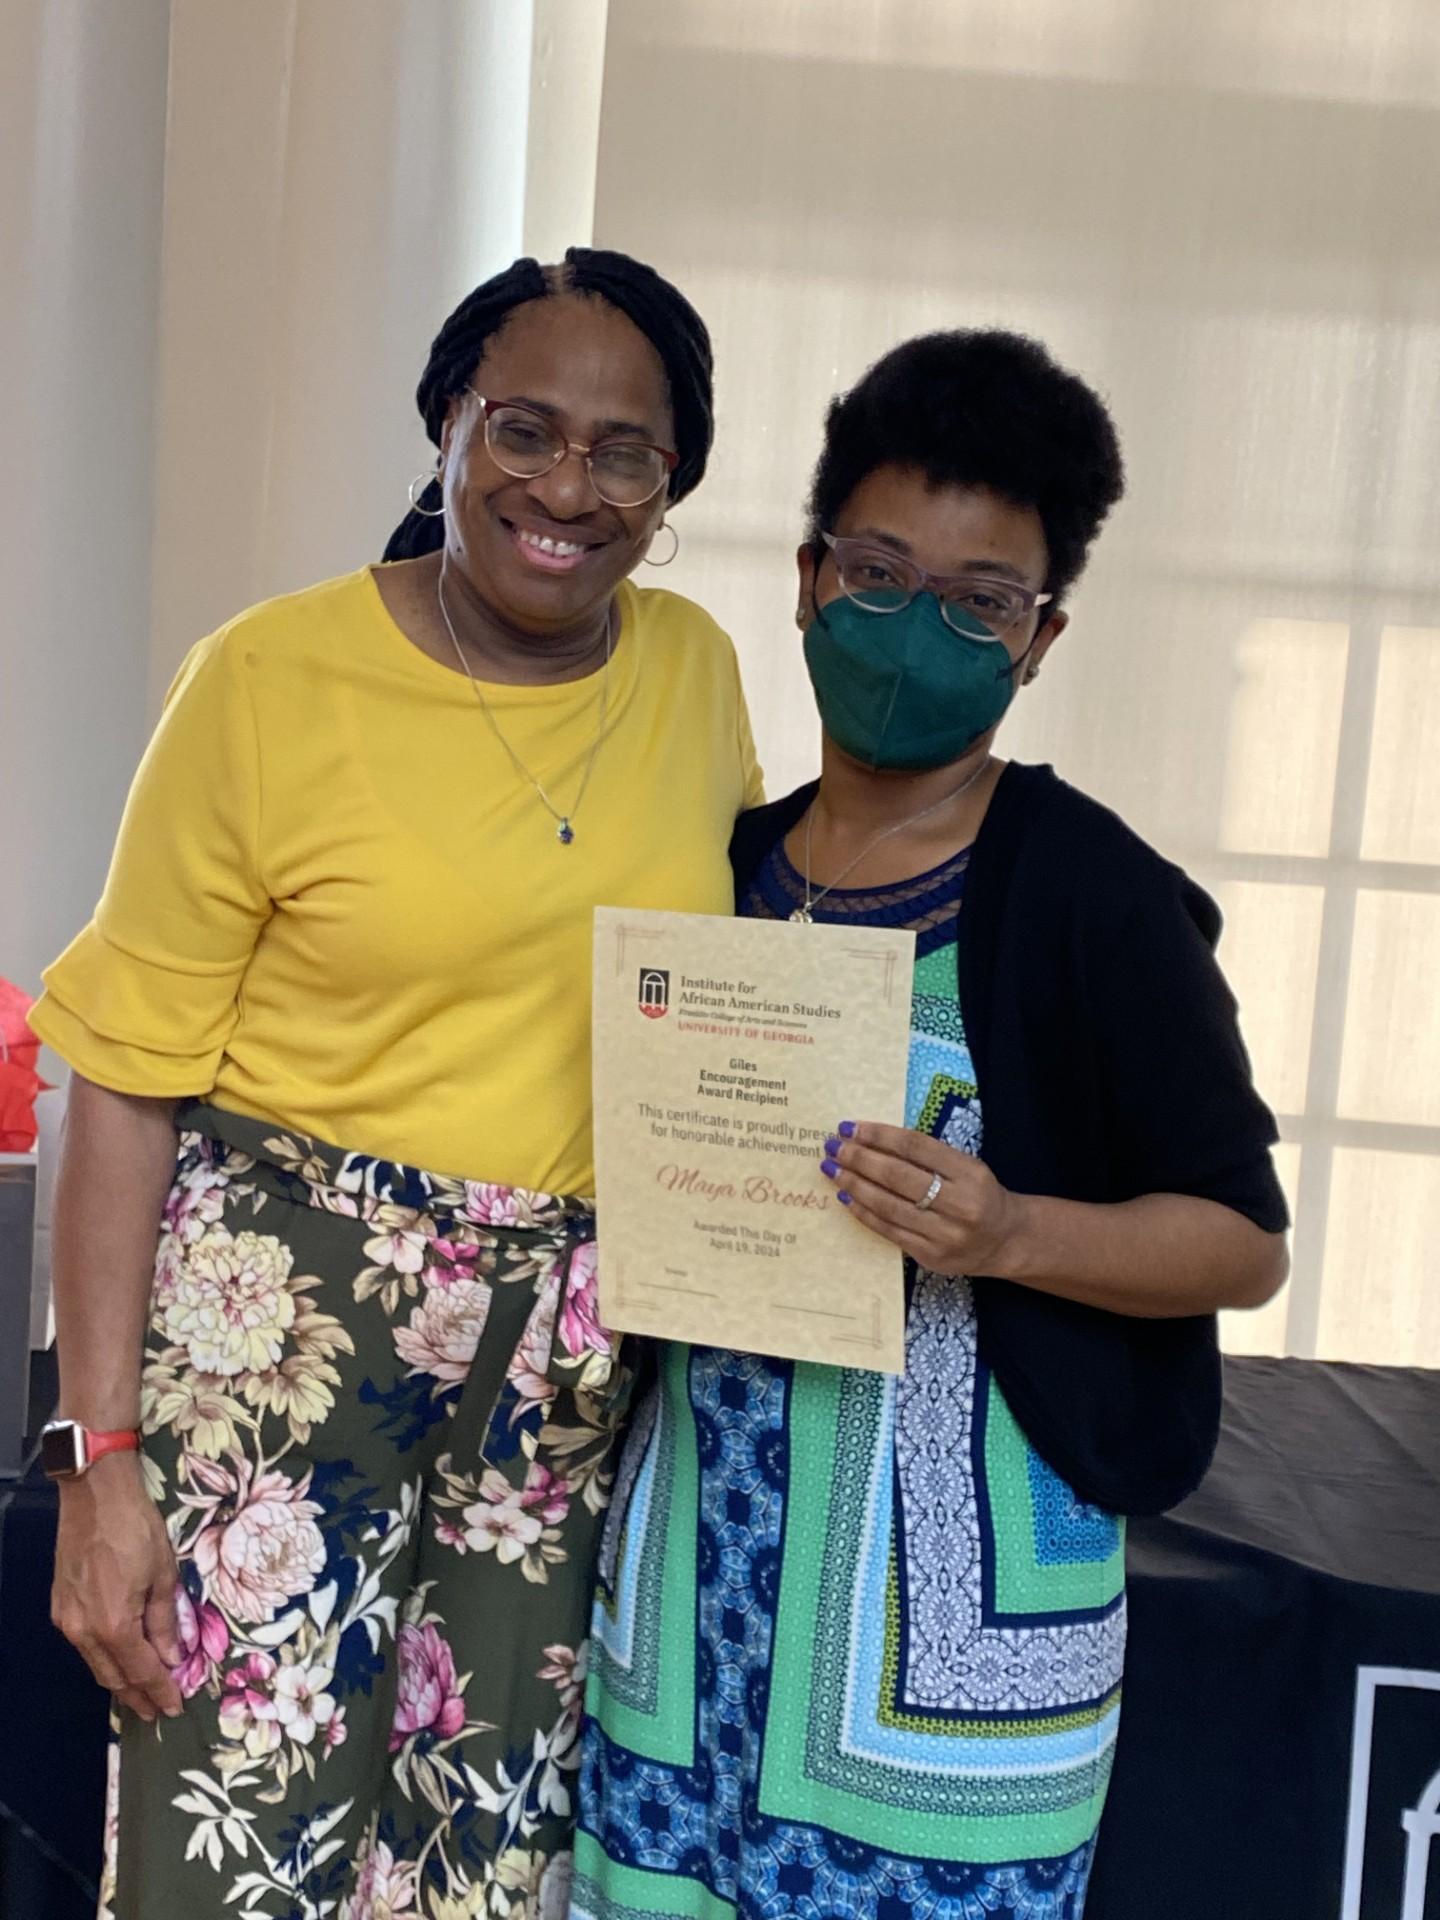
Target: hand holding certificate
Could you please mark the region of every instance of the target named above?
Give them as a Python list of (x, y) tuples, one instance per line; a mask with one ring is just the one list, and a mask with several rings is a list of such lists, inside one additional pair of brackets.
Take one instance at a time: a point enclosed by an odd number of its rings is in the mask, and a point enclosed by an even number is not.
[(899, 1372), (903, 1364), (903, 1262), (895, 1247), (856, 1226), (819, 1170), (825, 1138), (848, 1111), (902, 1125), (908, 1051), (914, 934), (906, 932), (599, 908), (595, 920), (594, 1078), (602, 1317), (616, 1329), (773, 1355)]

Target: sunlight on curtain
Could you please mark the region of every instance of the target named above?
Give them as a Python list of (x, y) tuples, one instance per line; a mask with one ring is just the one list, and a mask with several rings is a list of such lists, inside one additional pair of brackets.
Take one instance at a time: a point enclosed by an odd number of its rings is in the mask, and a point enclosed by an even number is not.
[[(1370, 763), (1361, 852), (1363, 859), (1440, 865), (1440, 694), (1440, 628), (1395, 628), (1382, 632), (1376, 696), (1375, 735), (1380, 748)], [(1440, 459), (1440, 423), (1434, 423), (1432, 457)], [(1432, 529), (1431, 538), (1440, 539), (1440, 529)]]
[(1328, 849), (1350, 632), (1345, 622), (1260, 620), (1250, 623), (1236, 641), (1226, 773), (1220, 828), (1221, 848), (1252, 853), (1323, 855)]
[(1108, 393), (1122, 428), (1132, 485), (1076, 601), (1074, 626), (1007, 727), (1007, 752), (1053, 761), (1212, 887), (1228, 913), (1224, 952), (1262, 1087), (1282, 1118), (1281, 1169), (1296, 1217), (1294, 1285), (1263, 1314), (1228, 1317), (1233, 1349), (1440, 1364), (1440, 539), (1440, 9), (1430, 0), (1220, 0), (1202, 9), (1185, 0), (883, 0), (610, 0), (595, 236), (656, 261), (696, 298), (718, 342), (720, 441), (706, 488), (676, 516), (683, 549), (661, 581), (706, 602), (737, 637), (772, 794), (814, 771), (818, 733), (795, 634), (793, 553), (826, 402), (897, 338), (932, 326), (999, 322), (1037, 334)]

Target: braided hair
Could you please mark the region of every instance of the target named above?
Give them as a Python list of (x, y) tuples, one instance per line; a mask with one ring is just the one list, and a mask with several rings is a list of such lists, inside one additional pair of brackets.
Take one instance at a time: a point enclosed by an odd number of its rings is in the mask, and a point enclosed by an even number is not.
[[(713, 358), (709, 333), (697, 312), (674, 286), (649, 267), (620, 252), (571, 247), (560, 268), (547, 269), (532, 258), (524, 257), (471, 292), (440, 327), (415, 396), (429, 439), (439, 447), (450, 403), (465, 390), (488, 344), (519, 306), (562, 293), (592, 293), (625, 314), (656, 348), (667, 376), (679, 461), (669, 481), (668, 500), (677, 502), (694, 489), (703, 477), (713, 437)], [(438, 477), (431, 479), (418, 500), (419, 511), (410, 511), (391, 535), (384, 552), (385, 562), (416, 557), (443, 546), (442, 492)]]

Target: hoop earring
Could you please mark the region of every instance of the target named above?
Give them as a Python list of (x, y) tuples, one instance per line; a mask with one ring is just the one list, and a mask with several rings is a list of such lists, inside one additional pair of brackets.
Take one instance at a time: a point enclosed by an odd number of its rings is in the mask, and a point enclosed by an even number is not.
[(678, 553), (680, 544), (678, 532), (670, 522), (663, 520), (658, 531), (670, 531), (672, 538), (672, 546), (666, 558), (658, 561), (652, 558), (648, 550), (645, 558), (645, 563), (657, 567), (665, 567), (672, 563)]
[(434, 470), (416, 475), (409, 484), (407, 491), (412, 510), (422, 517), (443, 517), (445, 510), (443, 503), (437, 508), (426, 508), (421, 503), (421, 498), (430, 484), (439, 481), (442, 469), (438, 460)]

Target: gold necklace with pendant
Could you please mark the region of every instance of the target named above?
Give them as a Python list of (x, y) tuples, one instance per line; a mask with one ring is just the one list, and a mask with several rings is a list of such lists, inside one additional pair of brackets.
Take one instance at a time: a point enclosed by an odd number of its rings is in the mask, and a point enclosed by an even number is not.
[(532, 788), (557, 825), (556, 839), (563, 845), (570, 846), (576, 838), (573, 822), (585, 797), (598, 753), (605, 736), (609, 694), (609, 678), (614, 636), (615, 608), (613, 599), (607, 613), (605, 656), (603, 668), (599, 722), (574, 801), (568, 812), (563, 812), (554, 805), (540, 780), (527, 768), (506, 738), (458, 640), (445, 599), (443, 564), (437, 582), (437, 600), (442, 617), (461, 667), (469, 680), (492, 731), (517, 772)]

